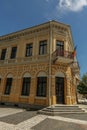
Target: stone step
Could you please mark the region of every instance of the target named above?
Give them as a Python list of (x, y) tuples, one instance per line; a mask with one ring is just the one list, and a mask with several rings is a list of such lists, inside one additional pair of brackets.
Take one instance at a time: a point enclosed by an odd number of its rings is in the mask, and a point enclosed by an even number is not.
[(53, 107), (55, 108), (49, 107), (45, 109), (51, 110), (49, 109), (56, 110), (79, 110), (77, 109), (81, 110), (81, 108), (77, 108), (69, 107), (71, 108), (67, 107), (69, 108), (61, 107), (57, 108)]
[(73, 113), (71, 114), (75, 114), (78, 113), (76, 114), (80, 113), (78, 114), (84, 113), (86, 112), (82, 109), (78, 107), (80, 106), (71, 106), (67, 105), (69, 106), (65, 105), (67, 106), (63, 105), (58, 105), (60, 106), (56, 105), (58, 106), (51, 106), (43, 109), (37, 112), (40, 114), (51, 115), (67, 114), (71, 113), (69, 114)]
[(84, 114), (84, 112), (55, 112), (43, 111), (39, 111), (36, 113), (40, 114), (52, 116), (55, 116), (65, 114)]
[(61, 108), (61, 107), (68, 108), (78, 108), (78, 106), (76, 105), (72, 106), (71, 104), (70, 106), (68, 105), (64, 106), (66, 105), (58, 105), (60, 106), (57, 105), (55, 106), (51, 106), (49, 107)]
[(84, 112), (84, 110), (53, 110), (49, 109), (51, 110), (43, 109), (43, 111), (54, 112)]
[(69, 109), (71, 108), (65, 109), (67, 108), (60, 108), (62, 109), (58, 108), (45, 108), (42, 110), (51, 111), (82, 111), (84, 109), (80, 108), (74, 109), (73, 108)]

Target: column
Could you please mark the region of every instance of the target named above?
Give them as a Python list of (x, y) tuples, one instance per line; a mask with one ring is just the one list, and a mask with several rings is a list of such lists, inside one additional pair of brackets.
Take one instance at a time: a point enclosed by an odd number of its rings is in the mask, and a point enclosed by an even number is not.
[(30, 90), (29, 101), (30, 104), (34, 104), (35, 97), (36, 95), (36, 88), (37, 84), (36, 81), (36, 77), (32, 77), (31, 80)]
[(19, 78), (14, 78), (13, 80), (11, 92), (10, 97), (10, 101), (13, 102), (17, 103), (20, 102), (19, 99), (21, 94), (22, 82), (22, 78), (21, 77)]
[(71, 101), (71, 84), (70, 83), (71, 79), (69, 75), (67, 75), (66, 80), (66, 104), (68, 104), (68, 105), (72, 104)]
[(51, 83), (51, 103), (52, 105), (56, 104), (56, 99), (55, 86), (55, 76), (52, 76)]

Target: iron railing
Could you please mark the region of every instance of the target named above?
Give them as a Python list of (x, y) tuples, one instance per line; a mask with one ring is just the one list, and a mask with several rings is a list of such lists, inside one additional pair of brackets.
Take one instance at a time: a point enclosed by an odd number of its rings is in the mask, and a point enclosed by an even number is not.
[(63, 50), (56, 49), (53, 53), (52, 55), (54, 59), (55, 58), (58, 56), (65, 57), (65, 58), (74, 59), (74, 53), (72, 52), (67, 51)]

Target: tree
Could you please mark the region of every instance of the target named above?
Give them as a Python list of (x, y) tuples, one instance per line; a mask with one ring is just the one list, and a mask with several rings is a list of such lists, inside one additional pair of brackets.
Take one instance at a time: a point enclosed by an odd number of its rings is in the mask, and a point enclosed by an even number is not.
[(78, 92), (81, 94), (87, 94), (87, 73), (83, 75), (81, 80), (78, 86), (77, 87)]

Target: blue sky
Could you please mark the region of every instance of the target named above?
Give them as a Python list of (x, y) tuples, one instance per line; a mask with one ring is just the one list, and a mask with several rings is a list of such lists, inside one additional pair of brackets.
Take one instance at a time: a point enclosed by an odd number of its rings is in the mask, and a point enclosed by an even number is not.
[(81, 69), (81, 75), (82, 75), (87, 72), (87, 0), (0, 0), (0, 36), (13, 32), (29, 27), (51, 20), (56, 20), (60, 22), (63, 22), (70, 25), (71, 26), (74, 42), (75, 45), (77, 45), (77, 58), (78, 58)]

